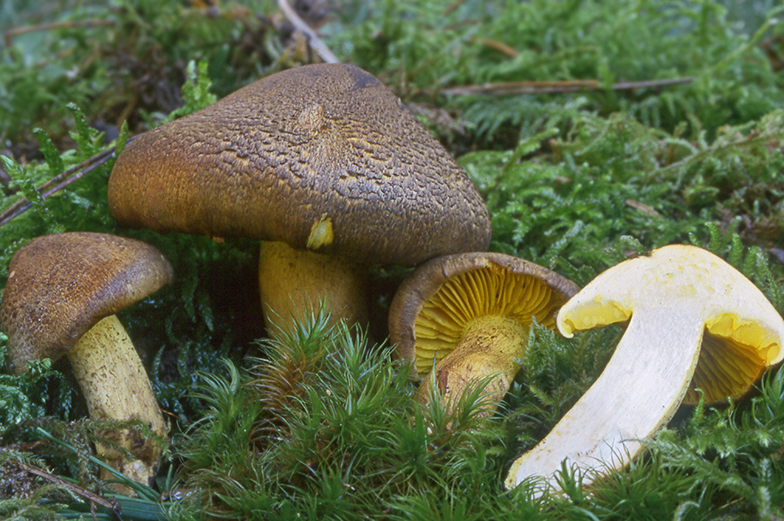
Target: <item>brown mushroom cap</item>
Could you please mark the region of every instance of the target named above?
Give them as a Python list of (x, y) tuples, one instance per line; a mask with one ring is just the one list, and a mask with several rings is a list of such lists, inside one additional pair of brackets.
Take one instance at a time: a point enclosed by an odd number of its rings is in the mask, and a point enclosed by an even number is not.
[(490, 217), (478, 191), (449, 154), (392, 92), (370, 74), (352, 65), (320, 64), (286, 70), (264, 78), (191, 115), (153, 130), (130, 142), (117, 161), (108, 184), (111, 212), (120, 223), (164, 232), (174, 231), (218, 237), (239, 236), (286, 243), (294, 248), (339, 254), (359, 262), (378, 264), (413, 264), (448, 253), (486, 250), (491, 236)]
[(554, 329), (556, 311), (580, 289), (575, 283), (550, 270), (531, 262), (501, 253), (468, 253), (445, 256), (425, 263), (403, 281), (391, 304), (389, 318), (390, 341), (397, 345), (397, 355), (411, 362), (414, 375), (420, 379), (430, 372), (435, 362), (443, 359), (459, 344), (470, 324), (481, 317), (490, 316), (516, 317), (524, 325), (530, 325), (533, 316), (538, 323)]
[(64, 233), (38, 237), (20, 249), (10, 261), (9, 276), (0, 307), (0, 327), (8, 336), (9, 367), (14, 374), (24, 371), (29, 361), (42, 358), (56, 359), (65, 354), (81, 336), (100, 320), (116, 313), (149, 295), (173, 280), (173, 270), (167, 259), (154, 247), (137, 240), (97, 233)]

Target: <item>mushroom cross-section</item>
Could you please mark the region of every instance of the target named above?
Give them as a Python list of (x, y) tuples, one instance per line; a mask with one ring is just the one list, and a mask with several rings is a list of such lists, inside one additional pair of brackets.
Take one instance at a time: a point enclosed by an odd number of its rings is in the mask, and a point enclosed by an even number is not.
[(411, 265), (448, 253), (486, 250), (491, 236), (490, 218), (481, 196), (451, 156), (391, 91), (368, 73), (352, 65), (322, 64), (299, 67), (273, 74), (243, 88), (204, 109), (139, 136), (119, 156), (109, 180), (108, 196), (112, 214), (120, 223), (165, 232), (174, 231), (218, 237), (245, 237), (261, 239), (260, 282), (267, 323), (289, 323), (291, 312), (306, 312), (306, 305), (326, 298), (334, 316), (357, 322), (365, 322), (367, 266), (389, 264)]
[(628, 323), (614, 354), (597, 380), (540, 443), (513, 463), (505, 483), (510, 489), (531, 476), (543, 476), (554, 489), (558, 489), (556, 474), (563, 462), (584, 472), (583, 484), (588, 484), (605, 469), (623, 467), (642, 449), (642, 440), (653, 435), (670, 420), (683, 401), (697, 402), (701, 391), (709, 403), (746, 393), (767, 366), (780, 362), (784, 354), (784, 321), (758, 288), (739, 272), (716, 255), (694, 246), (672, 245), (621, 263), (599, 275), (560, 309), (556, 324), (564, 336), (613, 323)]
[[(0, 306), (0, 327), (8, 336), (7, 346), (10, 370), (17, 375), (27, 369), (28, 362), (38, 359), (67, 357), (93, 419), (140, 420), (157, 436), (165, 437), (168, 431), (146, 373), (129, 337), (115, 314), (174, 280), (171, 265), (157, 249), (140, 241), (96, 233), (64, 233), (38, 237), (17, 251), (9, 264), (9, 275)], [(147, 484), (154, 478), (162, 451), (160, 444), (129, 429), (105, 434), (131, 453), (136, 459), (129, 460), (116, 450), (100, 444), (95, 448), (111, 466), (135, 481)]]
[(429, 394), (429, 379), (434, 378), (447, 404), (454, 404), (468, 387), (483, 380), (488, 381), (484, 389), (488, 397), (485, 413), (495, 409), (517, 373), (526, 347), (532, 321), (554, 329), (556, 311), (579, 289), (576, 284), (552, 271), (528, 261), (499, 253), (467, 253), (440, 257), (422, 265), (404, 280), (392, 301), (389, 318), (390, 339), (397, 347), (397, 355), (410, 362), (414, 378), (425, 378), (418, 392), (418, 399), (426, 404)]

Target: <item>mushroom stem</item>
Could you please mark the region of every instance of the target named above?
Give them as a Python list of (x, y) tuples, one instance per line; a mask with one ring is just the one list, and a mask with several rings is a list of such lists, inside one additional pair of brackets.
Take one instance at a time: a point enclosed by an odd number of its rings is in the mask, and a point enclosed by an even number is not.
[(527, 345), (529, 327), (510, 317), (489, 315), (475, 319), (468, 325), (462, 338), (453, 351), (436, 364), (433, 371), (424, 379), (417, 392), (417, 400), (424, 405), (428, 405), (431, 378), (435, 378), (445, 402), (450, 410), (457, 404), (462, 394), (471, 386), (486, 378), (491, 377), (484, 389), (487, 400), (482, 409), (485, 415), (493, 412), (509, 388), (520, 367), (519, 359), (524, 355)]
[[(110, 315), (100, 321), (79, 339), (69, 351), (67, 356), (86, 401), (90, 417), (94, 419), (108, 419), (126, 421), (139, 419), (154, 433), (164, 439), (168, 431), (168, 426), (163, 418), (142, 363), (125, 329), (115, 315)], [(137, 459), (129, 460), (118, 451), (101, 444), (96, 444), (96, 451), (109, 465), (136, 482), (147, 484), (155, 477), (162, 452), (161, 443), (141, 436), (138, 431), (125, 429), (104, 434), (129, 452)], [(109, 472), (102, 472), (102, 479), (113, 479)], [(115, 487), (119, 492), (128, 493), (125, 487)]]
[[(635, 310), (625, 333), (600, 377), (553, 429), (544, 440), (513, 463), (504, 486), (511, 489), (530, 476), (546, 476), (550, 485), (558, 489), (555, 473), (560, 470), (563, 461), (584, 471), (625, 466), (641, 449), (641, 440), (652, 435), (670, 420), (684, 399), (697, 364), (705, 325), (699, 310), (693, 311), (687, 306), (668, 306), (661, 304), (655, 307)], [(573, 326), (567, 319), (562, 331), (568, 337)], [(589, 473), (583, 477), (583, 484), (588, 484), (596, 477)], [(665, 330), (659, 326), (664, 323), (668, 324)]]
[(364, 326), (368, 323), (367, 306), (367, 289), (368, 272), (365, 267), (338, 257), (294, 249), (282, 242), (262, 241), (259, 265), (259, 284), (265, 322), (268, 328), (291, 329), (297, 319), (316, 311), (322, 302), (335, 323), (343, 318), (350, 325), (359, 324)]

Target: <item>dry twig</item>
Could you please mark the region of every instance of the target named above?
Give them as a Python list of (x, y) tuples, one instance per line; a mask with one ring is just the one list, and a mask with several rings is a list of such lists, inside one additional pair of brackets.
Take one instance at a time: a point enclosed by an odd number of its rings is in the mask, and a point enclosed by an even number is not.
[(286, 0), (278, 0), (279, 7), (284, 14), (294, 26), (296, 30), (300, 31), (308, 37), (310, 45), (325, 63), (340, 63), (340, 61), (309, 26), (301, 19), (294, 9), (290, 6)]
[(115, 515), (117, 519), (121, 519), (121, 506), (115, 501), (108, 500), (92, 491), (69, 482), (55, 475), (36, 467), (17, 460), (15, 463), (24, 471), (42, 478), (60, 487), (68, 490), (77, 495), (82, 497), (90, 502), (91, 506), (96, 504), (108, 509)]
[[(468, 95), (473, 94), (496, 95), (524, 94), (559, 93), (578, 92), (584, 90), (600, 90), (604, 88), (600, 80), (572, 80), (570, 81), (534, 81), (512, 82), (489, 83), (442, 89), (439, 93), (447, 95)], [(611, 90), (633, 90), (643, 88), (655, 88), (688, 83), (693, 81), (692, 76), (660, 80), (651, 80), (636, 82), (620, 82), (611, 86)]]
[[(111, 159), (115, 151), (115, 147), (111, 147), (70, 168), (41, 185), (37, 190), (40, 194), (42, 199), (46, 199), (82, 177), (88, 173), (96, 169)], [(0, 226), (4, 225), (23, 213), (31, 207), (32, 203), (25, 198), (22, 198), (11, 206), (0, 215)], [(132, 141), (135, 137), (128, 138), (127, 142)]]

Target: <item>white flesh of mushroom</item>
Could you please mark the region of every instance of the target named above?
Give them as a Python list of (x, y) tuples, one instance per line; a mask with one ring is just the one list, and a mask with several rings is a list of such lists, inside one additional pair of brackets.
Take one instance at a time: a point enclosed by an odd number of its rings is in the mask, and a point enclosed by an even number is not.
[(557, 490), (556, 474), (564, 461), (584, 472), (583, 483), (588, 485), (603, 469), (624, 467), (642, 448), (641, 440), (652, 436), (671, 419), (683, 400), (697, 365), (704, 331), (731, 337), (742, 344), (748, 332), (762, 340), (759, 352), (768, 365), (781, 361), (784, 336), (784, 321), (760, 291), (747, 279), (717, 256), (696, 247), (670, 246), (622, 263), (600, 275), (561, 308), (557, 321), (558, 329), (568, 338), (576, 331), (629, 320), (629, 324), (613, 356), (596, 382), (540, 443), (513, 463), (505, 483), (507, 488), (513, 488), (530, 476), (542, 476)]

